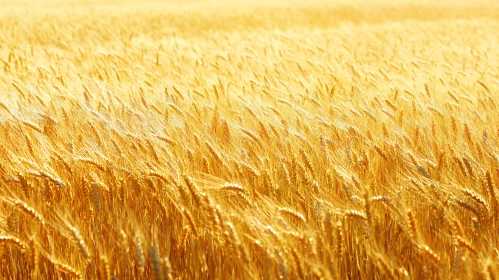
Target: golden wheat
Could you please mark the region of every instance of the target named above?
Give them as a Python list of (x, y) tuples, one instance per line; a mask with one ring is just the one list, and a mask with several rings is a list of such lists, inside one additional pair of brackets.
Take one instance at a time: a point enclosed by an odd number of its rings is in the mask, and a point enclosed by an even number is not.
[(0, 257), (0, 275), (7, 279), (379, 279), (497, 279), (499, 200), (496, 187), (499, 174), (497, 119), (499, 58), (495, 55), (499, 5), (492, 0), (458, 1), (375, 0), (371, 1), (277, 0), (137, 1), (36, 0), (3, 2), (0, 14), (0, 130)]

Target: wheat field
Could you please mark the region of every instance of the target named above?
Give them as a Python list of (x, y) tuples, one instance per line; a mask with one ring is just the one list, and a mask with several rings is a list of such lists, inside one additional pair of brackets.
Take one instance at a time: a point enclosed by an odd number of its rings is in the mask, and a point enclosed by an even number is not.
[(57, 0), (10, 1), (0, 0), (0, 279), (499, 279), (499, 109), (499, 5), (494, 1), (431, 1), (223, 0), (219, 1)]

